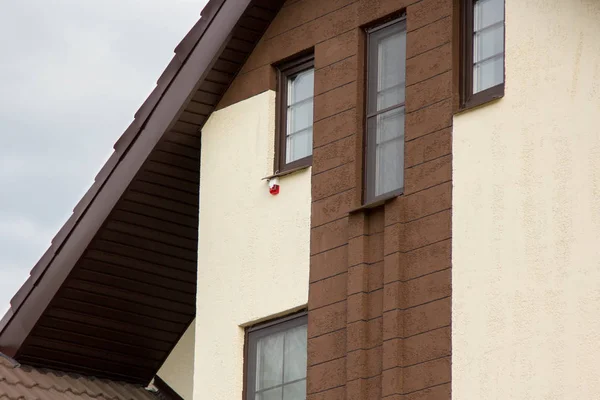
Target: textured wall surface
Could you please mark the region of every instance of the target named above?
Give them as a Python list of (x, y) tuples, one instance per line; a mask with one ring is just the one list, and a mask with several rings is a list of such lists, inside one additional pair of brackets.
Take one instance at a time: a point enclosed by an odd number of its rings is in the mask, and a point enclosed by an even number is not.
[[(219, 105), (223, 107), (274, 87), (273, 64), (302, 51), (315, 49), (315, 92), (310, 253), (310, 283), (308, 307), (308, 400), (403, 399), (450, 399), (451, 235), (452, 5), (451, 0), (288, 0), (275, 18)], [(371, 209), (361, 209), (362, 177), (365, 57), (364, 27), (398, 15), (405, 10), (407, 23), (405, 194)]]
[(195, 332), (195, 320), (188, 328), (177, 344), (173, 349), (159, 370), (157, 374), (163, 380), (182, 397), (187, 400), (192, 399), (193, 393), (193, 384)]
[(506, 95), (504, 99), (455, 117), (453, 139), (453, 370), (453, 397), (458, 400), (501, 399), (600, 399), (600, 378), (597, 365), (600, 356), (600, 185), (600, 4), (597, 0), (549, 1), (506, 0)]
[(268, 91), (214, 112), (202, 131), (202, 145), (200, 190), (199, 256), (194, 383), (195, 399), (227, 400), (241, 399), (243, 379), (243, 358), (244, 331), (241, 326), (307, 305), (308, 292), (310, 216), (310, 168), (291, 175), (280, 178), (280, 194), (276, 196), (269, 195), (267, 182), (261, 178), (272, 174), (273, 165), (275, 109), (275, 92)]

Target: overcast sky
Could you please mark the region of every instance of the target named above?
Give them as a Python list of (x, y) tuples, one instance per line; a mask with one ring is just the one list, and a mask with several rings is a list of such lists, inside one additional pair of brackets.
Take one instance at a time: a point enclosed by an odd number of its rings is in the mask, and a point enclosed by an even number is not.
[(157, 79), (172, 57), (174, 48), (198, 18), (206, 0), (0, 0), (0, 318), (8, 308), (10, 299), (27, 277), (30, 270), (48, 247), (52, 238), (66, 220), (112, 151), (113, 144), (133, 119), (133, 115), (154, 87)]

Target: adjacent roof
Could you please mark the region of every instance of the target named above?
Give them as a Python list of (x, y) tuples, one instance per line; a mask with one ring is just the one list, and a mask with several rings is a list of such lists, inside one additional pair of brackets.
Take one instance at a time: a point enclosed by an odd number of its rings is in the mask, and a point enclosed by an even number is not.
[(87, 378), (79, 375), (69, 374), (48, 370), (40, 370), (28, 367), (21, 367), (0, 356), (0, 399), (5, 400), (128, 400), (156, 400), (160, 398), (157, 394), (146, 390), (143, 386), (92, 378)]
[(176, 48), (174, 57), (158, 80), (156, 88), (136, 113), (134, 121), (115, 144), (113, 154), (95, 178), (95, 182), (74, 209), (73, 214), (54, 238), (50, 247), (31, 271), (28, 279), (11, 301), (11, 308), (0, 322), (0, 350), (23, 364), (145, 384), (150, 381), (195, 316), (200, 152), (200, 130), (214, 109), (281, 6), (284, 0), (210, 0), (202, 12), (200, 19)]

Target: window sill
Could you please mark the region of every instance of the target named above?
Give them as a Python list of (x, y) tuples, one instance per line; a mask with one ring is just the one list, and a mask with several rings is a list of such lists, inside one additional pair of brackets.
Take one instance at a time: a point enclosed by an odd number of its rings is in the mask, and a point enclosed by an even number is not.
[(376, 198), (371, 201), (349, 211), (350, 214), (367, 210), (380, 206), (393, 199), (403, 194), (404, 189), (403, 188), (380, 196)]
[(472, 95), (464, 104), (462, 104), (457, 113), (459, 113), (480, 107), (489, 103), (494, 102), (504, 97), (504, 84), (501, 84)]
[(288, 175), (307, 169), (312, 166), (309, 163), (308, 165), (304, 165), (294, 168), (287, 170), (281, 171), (263, 178), (261, 179), (264, 180), (268, 180), (273, 178), (280, 177)]

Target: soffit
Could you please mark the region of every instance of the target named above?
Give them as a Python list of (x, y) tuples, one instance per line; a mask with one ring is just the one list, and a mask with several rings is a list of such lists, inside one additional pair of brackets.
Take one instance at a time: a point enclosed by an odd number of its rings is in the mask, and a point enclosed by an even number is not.
[(195, 317), (200, 151), (200, 130), (281, 6), (282, 0), (211, 0), (201, 13), (201, 18), (176, 48), (174, 57), (157, 82), (157, 86), (135, 115), (135, 119), (114, 146), (115, 151), (96, 177), (95, 182), (74, 209), (73, 214), (54, 238), (50, 247), (31, 271), (28, 279), (11, 301), (11, 307), (0, 323), (0, 350), (21, 362), (29, 365), (147, 384)]

